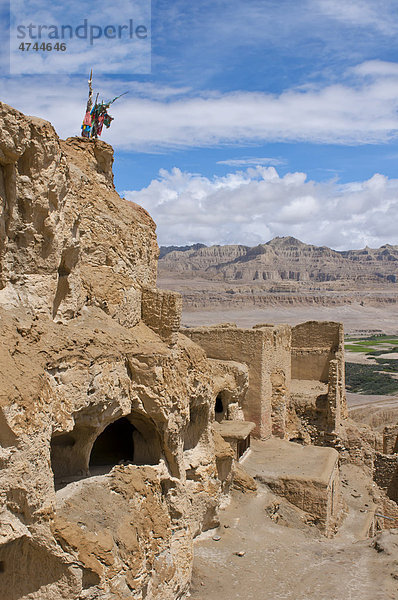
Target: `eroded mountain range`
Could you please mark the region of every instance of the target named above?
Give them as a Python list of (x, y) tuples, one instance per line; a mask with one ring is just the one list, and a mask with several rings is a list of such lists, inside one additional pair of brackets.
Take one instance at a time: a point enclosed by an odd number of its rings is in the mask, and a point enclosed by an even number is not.
[(340, 289), (348, 286), (358, 288), (366, 286), (392, 288), (398, 281), (398, 246), (386, 244), (377, 249), (366, 247), (360, 250), (337, 251), (325, 246), (320, 247), (304, 243), (292, 237), (277, 237), (266, 243), (253, 247), (241, 245), (212, 246), (208, 247), (197, 244), (191, 247), (175, 248), (161, 248), (160, 271), (183, 274), (185, 276), (203, 277), (211, 280), (261, 284), (269, 288), (282, 289), (287, 286), (292, 289), (310, 288), (314, 285), (327, 283), (331, 286)]

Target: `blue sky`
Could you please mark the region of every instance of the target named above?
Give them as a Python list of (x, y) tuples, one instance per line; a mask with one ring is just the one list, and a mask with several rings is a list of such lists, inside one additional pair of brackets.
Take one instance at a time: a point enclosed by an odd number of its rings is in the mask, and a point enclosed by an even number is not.
[[(147, 208), (158, 224), (159, 244), (207, 243), (262, 243), (276, 235), (294, 235), (306, 242), (342, 248), (398, 244), (398, 173), (398, 5), (390, 0), (237, 0), (227, 1), (152, 0), (152, 71), (145, 75), (126, 72), (129, 47), (115, 47), (110, 53), (101, 51), (93, 65), (96, 88), (108, 97), (129, 89), (129, 94), (113, 106), (114, 124), (102, 137), (115, 147), (115, 181), (119, 193)], [(78, 134), (86, 97), (86, 73), (73, 72), (56, 75), (5, 75), (0, 78), (0, 99), (29, 114), (35, 114), (51, 121), (62, 138)], [(111, 6), (119, 19), (123, 5), (128, 15), (129, 3), (119, 0)], [(37, 0), (30, 5), (44, 13), (50, 4)], [(106, 17), (112, 20), (112, 8)]]

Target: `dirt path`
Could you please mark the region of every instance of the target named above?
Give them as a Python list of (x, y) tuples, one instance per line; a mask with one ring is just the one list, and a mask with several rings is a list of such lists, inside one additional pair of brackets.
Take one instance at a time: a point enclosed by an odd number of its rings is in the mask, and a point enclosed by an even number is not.
[(398, 407), (398, 396), (384, 395), (371, 395), (357, 394), (346, 392), (348, 408), (360, 408), (372, 406), (375, 408), (394, 408)]

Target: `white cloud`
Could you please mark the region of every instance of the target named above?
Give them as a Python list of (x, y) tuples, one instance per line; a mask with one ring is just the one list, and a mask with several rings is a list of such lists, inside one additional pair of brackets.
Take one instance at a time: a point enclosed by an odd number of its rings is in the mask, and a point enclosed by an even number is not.
[[(216, 93), (210, 92), (194, 96), (192, 92), (182, 88), (154, 88), (153, 84), (127, 83), (120, 79), (96, 78), (95, 83), (106, 99), (130, 88), (130, 93), (112, 107), (112, 113), (115, 119), (110, 130), (105, 132), (104, 139), (119, 149), (152, 152), (175, 148), (206, 147), (224, 144), (236, 144), (240, 145), (276, 141), (286, 141), (347, 144), (382, 143), (398, 137), (398, 64), (373, 61), (360, 65), (350, 83), (300, 89), (289, 89), (278, 95), (255, 92)], [(79, 134), (86, 98), (86, 78), (50, 78), (30, 79), (28, 91), (26, 78), (3, 79), (2, 100), (29, 114), (33, 114), (50, 120), (62, 137)]]
[(245, 157), (247, 158), (235, 159), (229, 159), (225, 160), (217, 161), (217, 165), (218, 164), (235, 167), (255, 166), (260, 165), (267, 166), (265, 165), (276, 166), (284, 164), (287, 162), (279, 158), (257, 157)]
[(137, 202), (149, 211), (158, 226), (159, 244), (164, 245), (178, 244), (182, 245), (199, 242), (207, 244), (231, 244), (238, 243), (252, 245), (265, 242), (275, 236), (293, 235), (305, 242), (330, 246), (336, 249), (360, 248), (366, 245), (377, 247), (385, 243), (398, 244), (398, 233), (396, 227), (398, 219), (398, 179), (390, 179), (378, 173), (368, 180), (341, 185), (334, 181), (319, 183), (308, 180), (304, 173), (289, 173), (280, 178), (275, 168), (258, 166), (219, 177), (208, 178), (197, 174), (185, 173), (176, 167), (170, 171), (161, 170), (159, 178), (152, 181), (149, 186), (139, 191), (128, 191), (124, 193), (127, 199)]
[(376, 60), (369, 60), (371, 61), (366, 61), (352, 68), (351, 72), (361, 77), (365, 77), (367, 76), (375, 78), (384, 77), (389, 77), (398, 78), (398, 63), (386, 61)]
[(172, 102), (156, 102), (152, 100), (127, 100), (120, 109), (124, 122), (130, 119), (132, 129), (127, 133), (123, 124), (115, 122), (113, 134), (122, 148), (153, 148), (201, 146), (210, 146), (225, 143), (246, 143), (270, 141), (308, 141), (320, 143), (343, 143), (354, 144), (384, 142), (396, 136), (398, 129), (398, 117), (396, 111), (398, 104), (398, 79), (374, 82), (357, 88), (340, 85), (333, 85), (321, 89), (289, 90), (277, 96), (272, 94), (242, 92), (196, 97), (188, 97)]
[(372, 0), (313, 0), (313, 7), (321, 12), (326, 16), (350, 26), (354, 26), (365, 27), (377, 30), (383, 34), (388, 35), (394, 34), (397, 30), (396, 13), (394, 4), (389, 0), (379, 0), (376, 2)]

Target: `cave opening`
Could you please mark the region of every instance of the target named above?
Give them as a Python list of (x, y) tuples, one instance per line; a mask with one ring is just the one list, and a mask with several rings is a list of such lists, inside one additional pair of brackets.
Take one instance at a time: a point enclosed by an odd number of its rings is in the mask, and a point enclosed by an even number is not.
[(289, 438), (289, 440), (290, 442), (302, 445), (306, 445), (305, 440), (300, 436), (296, 436), (298, 437), (293, 437)]
[(223, 399), (222, 392), (220, 392), (217, 396), (215, 402), (215, 419), (217, 422), (221, 422), (225, 417), (226, 416), (227, 408), (225, 401)]
[(160, 435), (154, 423), (145, 415), (133, 411), (129, 415), (120, 418), (98, 429), (84, 423), (82, 418), (71, 432), (54, 434), (51, 440), (51, 465), (54, 475), (54, 481), (56, 490), (71, 482), (89, 477), (108, 473), (115, 465), (158, 465), (162, 457), (162, 451)]
[(136, 429), (132, 423), (127, 418), (123, 417), (108, 425), (95, 441), (92, 448), (89, 465), (90, 469), (94, 467), (114, 466), (120, 463), (130, 462), (134, 462), (134, 433)]

